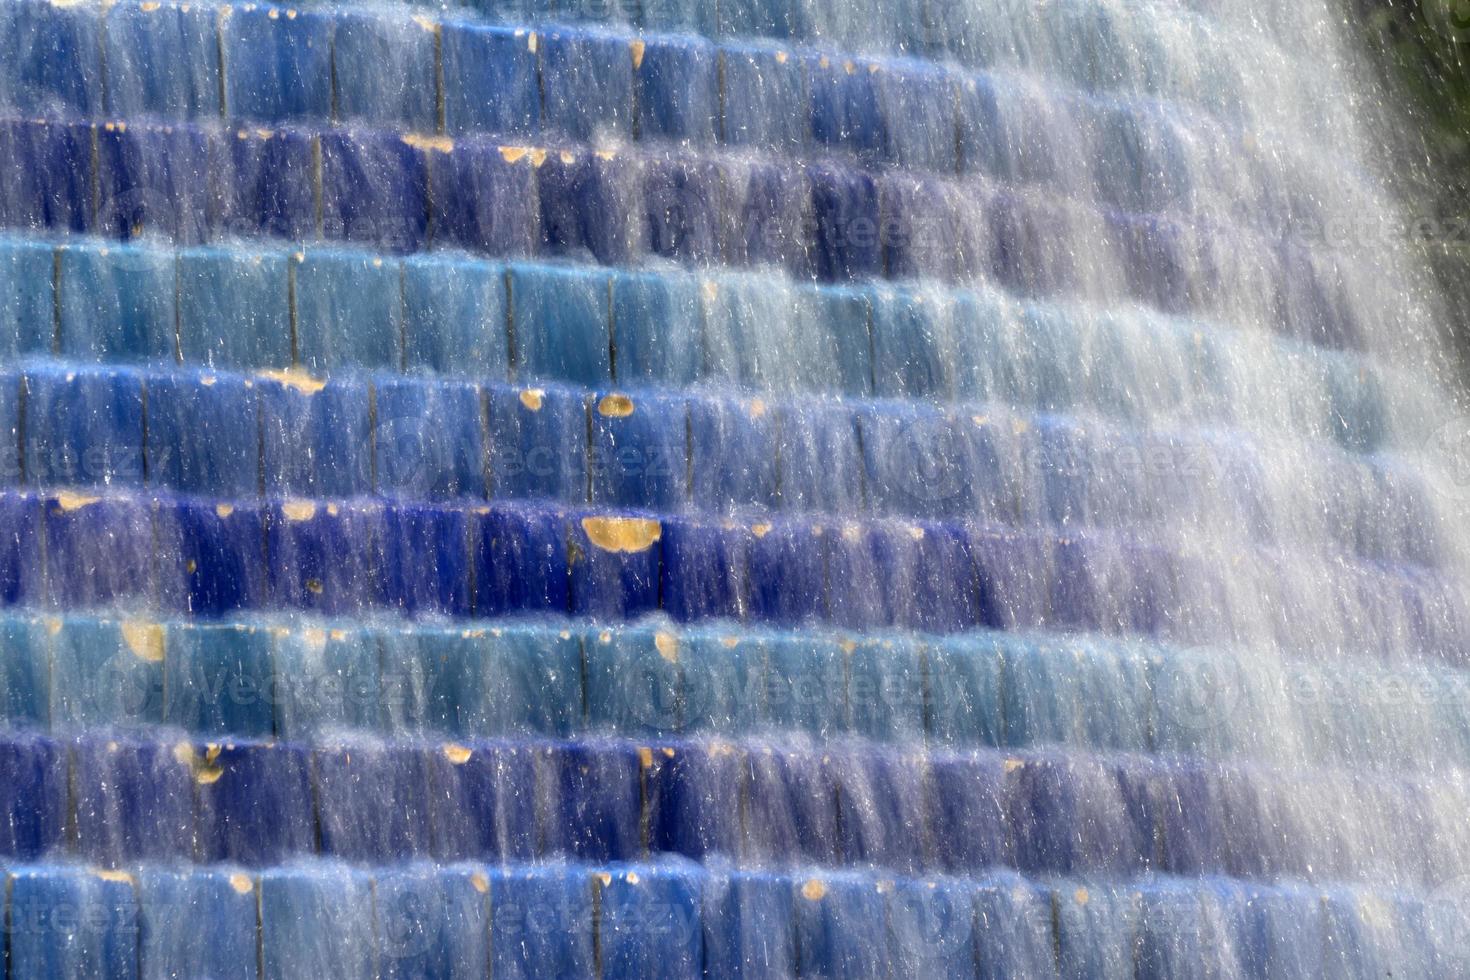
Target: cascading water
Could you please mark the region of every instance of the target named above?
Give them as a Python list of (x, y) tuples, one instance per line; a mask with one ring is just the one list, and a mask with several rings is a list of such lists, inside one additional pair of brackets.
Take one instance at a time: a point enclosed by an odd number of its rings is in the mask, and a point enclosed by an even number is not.
[(283, 977), (335, 976), (1460, 976), (1470, 969), (1470, 690), (1461, 396), (1438, 344), (1449, 317), (1407, 241), (1381, 98), (1364, 82), (1343, 10), (1328, 0), (1257, 9), (1213, 0), (663, 0), (342, 6), (9, 0), (0, 5), (0, 658), (0, 835), (8, 976)]

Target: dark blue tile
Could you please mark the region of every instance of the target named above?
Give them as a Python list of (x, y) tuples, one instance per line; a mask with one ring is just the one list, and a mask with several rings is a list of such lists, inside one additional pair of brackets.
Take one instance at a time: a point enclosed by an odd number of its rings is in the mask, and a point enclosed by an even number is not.
[(23, 385), (23, 375), (17, 371), (0, 372), (0, 486), (17, 486), (23, 482), (21, 396)]
[(495, 505), (476, 515), (471, 535), (475, 590), (475, 609), (478, 616), (491, 616), (509, 613), (567, 613), (571, 607), (570, 581), (568, 571), (568, 542), (565, 518), (561, 512), (549, 509)]
[(1108, 238), (1116, 251), (1116, 260), (1121, 267), (1128, 292), (1139, 300), (1166, 311), (1181, 312), (1191, 308), (1191, 265), (1189, 231), (1157, 218), (1108, 215)]
[(797, 166), (778, 162), (755, 161), (728, 164), (727, 193), (728, 204), (727, 261), (734, 266), (770, 266), (802, 278), (811, 276), (812, 230), (815, 226), (811, 190), (805, 172)]
[(36, 0), (23, 0), (7, 5), (0, 15), (0, 108), (26, 115), (70, 114), (88, 116), (101, 111), (103, 99), (100, 17), (94, 9), (61, 7)]
[(435, 244), (456, 246), (497, 256), (526, 256), (534, 253), (542, 236), (537, 205), (537, 169), (532, 162), (540, 152), (521, 147), (503, 147), (483, 139), (456, 142), (451, 149), (435, 142), (428, 147), (429, 180), (433, 189), (431, 223)]
[(1324, 917), (1320, 895), (1316, 889), (1286, 886), (1274, 889), (1256, 888), (1246, 884), (1215, 883), (1205, 900), (1214, 906), (1223, 920), (1228, 943), (1234, 948), (1239, 971), (1245, 976), (1308, 977), (1324, 975), (1323, 949)]
[(643, 507), (663, 511), (683, 509), (689, 496), (689, 461), (690, 413), (700, 400), (636, 391), (632, 393), (593, 394), (589, 397), (591, 502), (616, 507)]
[(833, 863), (838, 839), (837, 787), (832, 770), (817, 751), (755, 747), (745, 754), (746, 769), (742, 789), (745, 799), (742, 861)]
[(50, 243), (22, 238), (0, 240), (0, 353), (9, 358), (50, 353), (52, 348), (56, 305), (54, 285), (55, 249)]
[(267, 492), (316, 497), (345, 497), (369, 492), (372, 486), (371, 459), (372, 432), (370, 426), (368, 385), (359, 381), (318, 382), (299, 372), (256, 381), (261, 412), (263, 437), (262, 452), (264, 486)]
[(141, 742), (90, 736), (79, 739), (73, 746), (72, 762), (77, 850), (88, 860), (106, 868), (135, 862), (191, 859), (194, 851), (193, 773), (188, 763), (175, 758), (173, 746), (161, 741)]
[(747, 552), (752, 535), (749, 529), (696, 518), (675, 518), (662, 522), (661, 597), (664, 611), (677, 622), (691, 622), (706, 619), (741, 619), (745, 611)]
[(386, 507), (382, 514), (384, 599), (389, 607), (408, 615), (437, 615), (466, 616), (473, 610), (469, 558), (469, 514), (462, 508), (425, 506), (404, 503)]
[(795, 521), (780, 521), (755, 527), (748, 549), (748, 571), (746, 591), (746, 608), (751, 619), (786, 625), (826, 618), (825, 569), (821, 530), (808, 523)]
[[(1060, 207), (1023, 200), (1007, 192), (999, 192), (981, 205), (988, 214), (989, 256), (990, 274), (994, 281), (1012, 292), (1025, 296), (1051, 296), (1075, 291), (1081, 283), (1075, 256), (1059, 243), (1067, 241), (1069, 221)], [(1154, 274), (1148, 271), (1151, 260), (1164, 258), (1163, 254), (1151, 254), (1151, 245), (1158, 244), (1144, 233), (1134, 237), (1131, 233), (1129, 239), (1113, 239), (1118, 248), (1125, 253), (1124, 264), (1132, 263), (1132, 270), (1125, 269), (1125, 275), (1140, 287)], [(1157, 275), (1166, 275), (1161, 266)]]
[(268, 512), (266, 542), (273, 605), (286, 609), (318, 611), (327, 614), (359, 614), (368, 609), (383, 607), (386, 601), (387, 569), (385, 546), (386, 524), (383, 507), (375, 504), (322, 504), (312, 501), (287, 501), (272, 506)]
[(964, 183), (895, 171), (879, 179), (879, 194), (882, 223), (880, 236), (886, 277), (894, 280), (935, 279), (946, 281), (973, 281), (988, 269), (988, 247), (972, 187)]
[(106, 83), (107, 111), (112, 117), (130, 119), (148, 115), (177, 119), (216, 118), (220, 112), (220, 67), (217, 34), (218, 9), (174, 2), (160, 4), (131, 2), (115, 4), (106, 11), (103, 44), (103, 72)]
[(237, 369), (286, 369), (292, 364), (288, 258), (284, 255), (255, 253), (229, 248), (203, 248), (180, 251), (177, 265), (179, 346), (185, 363)]
[(50, 603), (57, 606), (104, 606), (116, 603), (148, 606), (154, 600), (155, 580), (153, 533), (151, 507), (144, 499), (124, 497), (93, 498), (64, 492), (46, 498), (45, 511), (47, 594)]
[(505, 862), (530, 860), (537, 855), (536, 794), (535, 746), (522, 743), (474, 742), (464, 745), (447, 745), (430, 759), (436, 791), (444, 801), (435, 814), (435, 847), (437, 856), (444, 860), (484, 859)]
[(225, 67), (225, 110), (229, 117), (274, 123), (305, 118), (327, 119), (332, 115), (332, 67), (333, 17), (326, 12), (288, 10), (267, 5), (234, 10), (222, 18), (220, 32), (221, 53)]
[(720, 101), (717, 52), (713, 45), (701, 39), (678, 37), (652, 40), (633, 50), (634, 75), (639, 139), (664, 139), (706, 146), (715, 140)]
[[(348, 743), (341, 746), (315, 749), (312, 760), (321, 854), (354, 861), (388, 863), (427, 857), (431, 851), (430, 806), (431, 794), (427, 748), (408, 743), (383, 746), (366, 743)], [(383, 806), (384, 801), (395, 801), (392, 806)]]
[(596, 137), (632, 136), (634, 120), (633, 65), (634, 52), (641, 43), (623, 36), (571, 29), (554, 31), (541, 37), (540, 45), (542, 93), (546, 126), (578, 141), (591, 141)]
[(587, 409), (582, 394), (576, 390), (558, 387), (516, 389), (499, 384), (486, 387), (489, 415), (491, 493), (497, 498), (553, 499), (574, 502), (586, 501), (588, 491)]
[(510, 289), (513, 322), (514, 356), (517, 378), (565, 381), (590, 386), (608, 383), (611, 379), (609, 277), (603, 270), (534, 265), (514, 265), (510, 267)]
[(264, 520), (261, 508), (254, 504), (236, 504), (185, 498), (162, 501), (155, 510), (160, 602), (164, 608), (191, 615), (216, 616), (238, 610), (259, 608), (267, 602), (268, 590), (264, 544)]
[(9, 120), (0, 123), (0, 168), (10, 176), (0, 187), (0, 225), (19, 230), (83, 233), (93, 229), (92, 186), (96, 173), (93, 154), (94, 132), (91, 124), (50, 122), (43, 120)]
[(881, 224), (877, 184), (868, 174), (835, 164), (825, 163), (810, 166), (807, 171), (811, 194), (812, 220), (809, 263), (809, 273), (821, 282), (845, 282), (879, 276), (882, 271)]
[(801, 60), (782, 47), (742, 46), (721, 47), (723, 93), (722, 139), (727, 145), (793, 152), (802, 149), (807, 139), (807, 95)]
[(1045, 622), (1049, 558), (1043, 543), (1037, 537), (999, 531), (984, 531), (973, 534), (971, 547), (978, 569), (982, 623), (992, 628), (1015, 629), (1038, 626)]
[(82, 980), (137, 977), (138, 938), (137, 903), (131, 876), (104, 874), (80, 868), (42, 867), (13, 873), (8, 883), (13, 934), (9, 947), (9, 967), (21, 975), (76, 978)]
[(211, 157), (213, 132), (191, 126), (146, 126), (106, 123), (97, 128), (98, 204), (96, 227), (101, 234), (126, 239), (161, 235), (183, 244), (199, 243), (207, 237), (209, 224)]
[(168, 626), (165, 642), (165, 722), (200, 736), (270, 737), (274, 733), (272, 636), (268, 629), (236, 624), (178, 623)]
[(874, 977), (891, 975), (895, 951), (888, 930), (874, 930), (873, 923), (884, 921), (884, 896), (866, 876), (848, 873), (815, 877), (797, 885), (796, 914), (798, 969), (801, 975), (857, 976)]
[(695, 381), (703, 369), (703, 352), (699, 327), (701, 319), (700, 284), (693, 276), (667, 272), (652, 273), (620, 272), (612, 277), (612, 315), (614, 374), (620, 383), (685, 385)]
[(716, 855), (734, 858), (739, 852), (741, 831), (740, 818), (740, 787), (745, 765), (742, 753), (723, 744), (681, 743), (655, 748), (643, 776), (649, 816), (649, 848), (652, 853), (676, 853), (700, 860)]
[(43, 527), (43, 500), (39, 496), (15, 493), (0, 494), (0, 526), (5, 530), (0, 535), (0, 604), (8, 606), (36, 603), (44, 596), (44, 564), (40, 561)]
[(437, 122), (435, 60), (438, 25), (426, 17), (385, 16), (381, 11), (368, 13), (344, 12), (336, 14), (332, 59), (338, 119), (358, 120), (371, 125), (401, 125), (417, 132), (434, 132)]
[[(181, 870), (147, 869), (138, 878), (140, 973), (145, 980), (160, 980), (176, 976), (206, 976), (227, 980), (258, 980), (256, 957), (256, 884), (250, 876), (221, 870)], [(208, 930), (183, 929), (187, 918), (209, 922)]]
[(408, 370), (448, 376), (461, 376), (477, 380), (506, 380), (508, 376), (508, 330), (505, 268), (465, 257), (421, 254), (405, 258), (402, 263), (405, 334), (404, 366)]
[(1116, 772), (1096, 760), (1053, 756), (1022, 759), (1020, 765), (1010, 767), (1005, 776), (1008, 814), (1015, 840), (1017, 867), (1027, 871), (1072, 874), (1140, 871), (1152, 860), (1154, 844), (1129, 813)]
[(618, 622), (659, 608), (662, 524), (651, 517), (587, 513), (567, 515), (568, 553), (573, 613)]
[(949, 755), (936, 755), (931, 762), (933, 816), (929, 819), (936, 840), (944, 843), (937, 849), (938, 865), (946, 871), (954, 874), (975, 873), (993, 865), (1011, 865), (1015, 860), (1014, 846), (1008, 825), (1009, 809), (1005, 781), (1005, 768), (1014, 762), (994, 755)]
[(265, 236), (300, 240), (316, 236), (316, 137), (303, 131), (242, 129), (222, 132), (215, 140), (209, 192), (213, 207), (209, 223), (212, 238)]
[(441, 30), (444, 119), (448, 132), (465, 134), (480, 132), (509, 135), (530, 135), (540, 130), (541, 111), (536, 52), (538, 36), (525, 31), (474, 23), (446, 22)]
[(582, 152), (551, 150), (536, 168), (536, 182), (540, 211), (540, 251), (543, 255), (590, 259), (605, 265), (631, 265), (645, 250), (648, 235), (642, 219), (642, 167), (640, 161), (620, 151)]
[(482, 415), (481, 390), (474, 385), (448, 382), (388, 379), (375, 383), (376, 465), (376, 489), (382, 494), (419, 499), (485, 498), (486, 492), (485, 422)]
[(946, 845), (935, 836), (929, 818), (933, 812), (929, 801), (932, 791), (926, 761), (866, 747), (835, 751), (831, 757), (839, 787), (839, 854), (844, 864), (878, 866), (913, 875), (932, 863), (935, 849)]
[(152, 375), (146, 378), (148, 423), (146, 447), (149, 485), (192, 494), (203, 494), (229, 498), (254, 495), (260, 487), (260, 442), (259, 417), (253, 384), (240, 376), (190, 372)]
[(703, 905), (705, 963), (710, 975), (742, 980), (775, 979), (797, 975), (794, 921), (794, 891), (788, 878), (771, 872), (753, 871), (735, 871), (726, 876), (707, 877)]
[(629, 860), (640, 856), (642, 848), (640, 825), (640, 765), (637, 747), (623, 742), (571, 742), (536, 748), (537, 784), (541, 799), (540, 836), (545, 854), (596, 862)]
[(45, 624), (40, 620), (18, 616), (0, 617), (0, 701), (0, 723), (7, 729), (45, 729), (50, 727), (51, 679), (50, 639)]
[(777, 506), (779, 497), (778, 476), (778, 448), (780, 444), (780, 421), (767, 403), (759, 399), (700, 398), (691, 402), (689, 418), (690, 460), (694, 505), (701, 510), (726, 511), (743, 508), (769, 510)]
[(697, 866), (671, 865), (613, 871), (609, 876), (595, 879), (599, 903), (599, 944), (603, 978), (618, 978), (683, 978), (699, 974), (704, 962), (701, 921), (701, 893), (704, 874)]
[(560, 977), (592, 977), (597, 975), (594, 945), (594, 900), (591, 882), (584, 869), (576, 866), (551, 865), (519, 867), (491, 874), (492, 931), (491, 938), (493, 976), (523, 980), (548, 974)]
[(729, 176), (721, 164), (702, 161), (654, 159), (647, 162), (643, 169), (642, 204), (648, 253), (688, 265), (705, 267), (720, 263), (725, 253), (725, 221), (729, 210)]
[(415, 867), (376, 875), (373, 884), (376, 943), (381, 975), (386, 980), (433, 977), (456, 978), (482, 976), (490, 960), (490, 928), (489, 880), (483, 871), (458, 868)]
[(296, 354), (300, 366), (310, 373), (321, 376), (354, 368), (398, 370), (401, 363), (401, 346), (404, 333), (401, 272), (398, 263), (355, 251), (313, 250), (294, 256), (296, 323)]
[[(68, 763), (65, 748), (48, 738), (16, 735), (0, 741), (0, 812), (5, 817), (0, 823), (0, 854), (13, 858), (34, 859), (55, 851), (62, 845), (68, 819)], [(12, 911), (23, 906), (12, 905)]]
[(195, 746), (194, 761), (199, 835), (199, 860), (203, 862), (228, 862), (254, 866), (277, 864), (290, 858), (313, 853), (316, 843), (309, 759), (306, 749), (289, 743), (237, 741), (220, 747)]
[(412, 139), (381, 132), (362, 133), (330, 131), (320, 136), (322, 235), (329, 240), (351, 240), (398, 251), (413, 251), (425, 243), (429, 228), (428, 164), (426, 151), (412, 144)]
[(61, 355), (75, 360), (97, 362), (173, 362), (175, 358), (175, 261), (173, 252), (124, 246), (67, 246), (59, 249), (60, 277)]
[(988, 76), (969, 75), (957, 83), (956, 107), (955, 111), (957, 168), (962, 173), (987, 173), (1006, 177), (1000, 161), (1005, 149), (1001, 136), (1004, 132), (996, 95)]
[(327, 863), (266, 871), (259, 881), (259, 960), (262, 965), (262, 980), (279, 980), (307, 976), (331, 976), (349, 980), (369, 980), (379, 975), (374, 939), (373, 879), (365, 872)]

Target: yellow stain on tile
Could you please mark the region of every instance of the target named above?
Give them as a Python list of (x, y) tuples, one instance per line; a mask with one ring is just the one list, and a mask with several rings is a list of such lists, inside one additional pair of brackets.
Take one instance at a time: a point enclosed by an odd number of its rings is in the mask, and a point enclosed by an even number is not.
[(421, 134), (407, 134), (402, 137), (402, 142), (411, 147), (417, 149), (448, 154), (454, 150), (454, 142), (450, 137)]
[(126, 621), (120, 626), (125, 643), (134, 656), (148, 662), (157, 663), (164, 661), (164, 629), (159, 623), (139, 621)]
[(818, 901), (825, 897), (827, 890), (825, 883), (819, 879), (813, 878), (806, 881), (801, 888), (801, 893), (804, 898), (811, 901)]
[(527, 409), (533, 411), (538, 411), (542, 408), (545, 394), (543, 389), (535, 388), (522, 390), (519, 394), (519, 400), (522, 406)]
[(587, 517), (582, 519), (581, 526), (592, 544), (602, 550), (615, 553), (636, 553), (644, 551), (661, 539), (662, 528), (659, 520), (645, 518)]
[(633, 65), (635, 70), (640, 69), (644, 59), (646, 47), (644, 40), (638, 39), (630, 42), (630, 48), (632, 55)]
[(56, 506), (60, 512), (65, 513), (81, 509), (97, 503), (102, 499), (98, 496), (85, 495), (67, 491), (61, 491), (55, 495), (54, 500)]
[(677, 637), (670, 633), (660, 631), (655, 634), (654, 641), (656, 649), (663, 660), (676, 665), (679, 661), (679, 642)]
[(229, 882), (234, 891), (241, 895), (245, 895), (250, 894), (253, 890), (253, 881), (248, 875), (238, 872), (230, 875)]
[[(321, 391), (326, 385), (326, 380), (315, 378), (305, 371), (298, 368), (291, 368), (259, 372), (259, 376), (264, 379), (274, 381), (292, 388), (303, 394), (313, 395)], [(298, 253), (297, 261), (303, 260), (305, 255)]]
[(603, 397), (598, 404), (598, 413), (606, 417), (621, 418), (631, 416), (635, 409), (632, 399), (625, 394), (615, 393)]
[(281, 504), (281, 512), (289, 521), (300, 522), (312, 519), (316, 513), (316, 503), (309, 500), (289, 500)]
[(472, 750), (461, 745), (451, 743), (444, 746), (442, 750), (445, 758), (455, 765), (462, 765), (468, 762), (472, 756)]

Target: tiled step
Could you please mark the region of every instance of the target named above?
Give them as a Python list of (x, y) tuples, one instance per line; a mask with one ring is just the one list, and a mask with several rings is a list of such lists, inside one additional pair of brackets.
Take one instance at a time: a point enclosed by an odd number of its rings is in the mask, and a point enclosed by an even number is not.
[[(791, 732), (814, 738), (856, 737), (908, 746), (1078, 749), (1413, 770), (1445, 766), (1470, 769), (1470, 676), (1427, 666), (1382, 667), (1362, 662), (1281, 662), (1244, 652), (1186, 650), (1075, 637), (978, 633), (948, 638), (756, 630), (725, 624), (683, 630), (670, 624), (601, 628), (578, 621), (439, 625), (253, 617), (221, 623), (8, 615), (0, 619), (0, 727), (75, 734), (88, 728), (135, 732), (163, 726), (198, 737), (306, 740), (336, 732), (459, 739), (614, 734), (626, 737), (714, 736), (735, 738)], [(1397, 709), (1399, 691), (1412, 691), (1422, 711), (1407, 717)]]
[[(0, 160), (24, 177), (0, 189), (0, 225), (13, 229), (127, 237), (148, 232), (187, 243), (240, 236), (358, 242), (408, 251), (430, 244), (501, 256), (590, 257), (605, 265), (625, 265), (660, 260), (701, 267), (775, 265), (798, 278), (837, 283), (922, 276), (955, 282), (987, 281), (1025, 296), (1076, 295), (1126, 299), (1173, 313), (1261, 303), (1260, 322), (1300, 339), (1335, 348), (1361, 347), (1363, 326), (1353, 321), (1353, 286), (1341, 256), (1164, 216), (1131, 214), (980, 183), (875, 173), (833, 160), (803, 164), (643, 151), (513, 147), (488, 139), (423, 138), (380, 130), (254, 129), (188, 124), (173, 126), (12, 119), (0, 123)], [(1091, 240), (1099, 246), (1086, 263), (1062, 241)]]
[(250, 873), (228, 866), (181, 870), (147, 864), (123, 873), (52, 864), (15, 867), (6, 875), (13, 969), (33, 976), (250, 978), (325, 975), (344, 978), (469, 977), (594, 976), (609, 978), (842, 976), (861, 977), (1051, 977), (1124, 974), (1150, 978), (1187, 975), (1256, 976), (1452, 976), (1465, 962), (1458, 932), (1465, 913), (1452, 902), (1368, 889), (1244, 886), (1226, 881), (1034, 881), (1001, 872), (982, 877), (919, 879), (815, 868), (784, 872), (712, 868), (668, 860), (627, 864), (459, 865), (386, 864), (363, 870), (320, 861)]
[[(126, 3), (102, 12), (88, 4), (57, 11), (39, 3), (15, 2), (3, 29), (18, 47), (1, 91), (25, 109), (103, 107), (114, 113), (168, 110), (219, 111), (221, 93), (231, 111), (281, 113), (312, 106), (316, 96), (322, 116), (333, 107), (330, 68), (338, 72), (337, 86), (355, 97), (338, 101), (344, 114), (359, 106), (360, 93), (372, 108), (412, 109), (411, 82), (433, 91), (435, 59), (434, 34), (485, 28), (458, 18), (438, 24), (439, 10), (426, 5), (372, 6), (344, 11), (314, 3), (293, 7)], [(707, 12), (702, 23), (667, 15), (670, 2), (552, 10), (548, 3), (517, 10), (513, 3), (479, 11), (545, 40), (539, 70), (554, 81), (562, 64), (558, 44), (583, 55), (603, 37), (622, 44), (621, 58), (603, 57), (604, 69), (635, 77), (643, 60), (625, 49), (643, 30), (699, 33), (711, 38), (757, 37), (823, 46), (838, 64), (850, 56), (835, 51), (896, 52), (992, 70), (1025, 72), (1088, 90), (1140, 93), (1189, 101), (1230, 119), (1240, 115), (1245, 84), (1217, 47), (1225, 36), (1289, 70), (1299, 70), (1294, 60), (1261, 36), (1218, 29), (1197, 18), (1164, 12), (1123, 11), (1088, 2), (1063, 4), (1046, 19), (1017, 21), (1015, 12), (923, 10), (928, 0), (884, 0), (882, 5), (908, 8), (901, 20), (928, 35), (893, 38), (893, 11), (846, 11), (845, 5), (831, 4), (857, 31), (835, 31), (794, 12), (795, 23), (720, 6), (726, 24), (718, 24), (714, 6), (674, 0), (673, 7)], [(1126, 37), (1194, 71), (1143, 72), (1120, 46)], [(44, 62), (27, 45), (37, 36), (47, 39)], [(465, 83), (450, 73), (443, 81), (449, 92)], [(416, 108), (432, 121), (433, 100)], [(392, 70), (371, 74), (373, 58)], [(453, 63), (452, 43), (442, 52), (445, 64)], [(632, 87), (625, 82), (620, 91), (631, 101)], [(872, 25), (885, 24), (881, 37)]]
[[(680, 622), (735, 618), (755, 624), (827, 623), (850, 629), (904, 628), (946, 633), (978, 628), (1042, 628), (1154, 637), (1171, 642), (1263, 644), (1304, 651), (1341, 650), (1399, 660), (1426, 657), (1462, 661), (1470, 622), (1466, 596), (1454, 580), (1434, 571), (1256, 549), (1219, 554), (1206, 543), (1123, 533), (1064, 535), (959, 522), (827, 521), (784, 517), (743, 524), (724, 519), (507, 502), (428, 504), (376, 500), (228, 499), (60, 491), (0, 494), (7, 531), (0, 554), (0, 602), (54, 608), (133, 608), (214, 616), (238, 610), (279, 609), (354, 616), (380, 609), (414, 617), (572, 614), (615, 623), (661, 610)], [(1316, 598), (1325, 589), (1344, 596), (1344, 603), (1326, 609)]]
[[(261, 494), (312, 497), (379, 495), (410, 500), (535, 499), (680, 513), (867, 513), (896, 518), (969, 519), (1002, 526), (1088, 529), (1208, 526), (1259, 541), (1428, 565), (1439, 563), (1439, 525), (1431, 489), (1417, 474), (1376, 458), (1245, 440), (1239, 434), (1192, 430), (1142, 432), (1057, 416), (1012, 415), (985, 404), (944, 409), (895, 401), (771, 401), (713, 392), (512, 387), (399, 375), (316, 379), (307, 375), (97, 367), (39, 361), (19, 372), (0, 371), (0, 431), (9, 437), (0, 486), (142, 488), (233, 498)], [(843, 462), (844, 479), (832, 476), (833, 461)], [(360, 324), (361, 317), (323, 321)]]
[(643, 742), (622, 740), (406, 742), (323, 736), (311, 744), (248, 740), (200, 743), (95, 732), (65, 742), (30, 734), (0, 736), (0, 812), (7, 814), (0, 854), (10, 861), (70, 857), (113, 867), (144, 861), (227, 863), (264, 867), (318, 855), (367, 864), (412, 860), (636, 860), (664, 854), (761, 866), (856, 865), (902, 874), (978, 874), (998, 865), (1033, 874), (1133, 876), (1149, 873), (1273, 880), (1356, 881), (1427, 890), (1465, 874), (1470, 857), (1457, 842), (1468, 791), (1464, 771), (1425, 776), (1293, 770), (1070, 752), (927, 753), (844, 742)]
[[(1331, 437), (1350, 450), (1375, 450), (1415, 414), (1395, 392), (1404, 380), (1376, 359), (1135, 311), (1114, 314), (1068, 304), (1022, 302), (987, 291), (801, 285), (770, 275), (610, 270), (600, 267), (485, 262), (452, 253), (398, 257), (354, 249), (190, 248), (178, 250), (86, 238), (65, 242), (0, 238), (0, 352), (22, 358), (58, 354), (71, 360), (110, 363), (187, 364), (246, 371), (303, 368), (319, 375), (361, 370), (428, 373), (473, 380), (568, 381), (591, 385), (659, 386), (728, 385), (758, 391), (979, 402), (1117, 418), (1225, 423)], [(558, 353), (573, 342), (592, 353), (574, 360)], [(1062, 363), (1080, 363), (1086, 370), (1065, 373)]]

